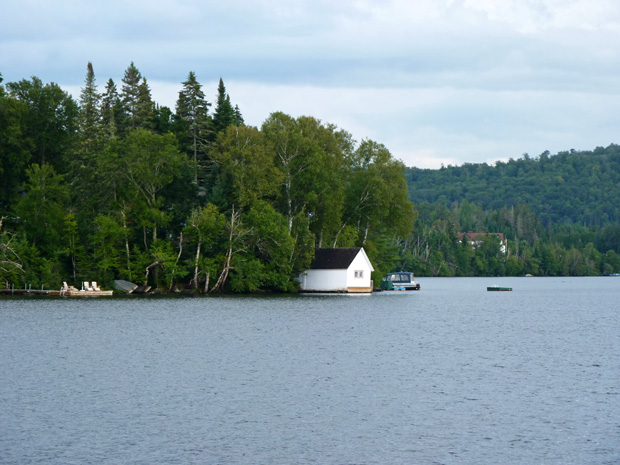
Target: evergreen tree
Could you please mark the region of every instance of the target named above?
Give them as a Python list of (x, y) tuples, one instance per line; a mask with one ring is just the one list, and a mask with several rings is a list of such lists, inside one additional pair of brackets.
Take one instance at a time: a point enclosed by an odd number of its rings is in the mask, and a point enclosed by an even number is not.
[(105, 91), (102, 96), (101, 101), (101, 120), (104, 133), (106, 137), (110, 138), (116, 136), (117, 132), (117, 124), (122, 124), (123, 114), (123, 107), (117, 89), (116, 85), (112, 79), (109, 79), (106, 85)]
[(81, 143), (83, 151), (89, 151), (93, 150), (95, 145), (99, 138), (101, 109), (100, 106), (100, 96), (97, 92), (97, 86), (95, 80), (95, 76), (92, 63), (88, 61), (87, 70), (87, 74), (85, 80), (85, 85), (82, 89), (80, 99), (80, 106), (79, 123), (81, 134)]
[(174, 115), (172, 111), (169, 107), (165, 106), (160, 106), (156, 103), (154, 113), (154, 132), (161, 135), (169, 133), (174, 131), (175, 127), (174, 120)]
[(92, 214), (97, 208), (95, 201), (97, 194), (95, 187), (97, 164), (97, 157), (103, 146), (103, 130), (101, 122), (101, 97), (98, 93), (92, 64), (90, 61), (87, 66), (87, 74), (85, 80), (85, 85), (82, 89), (79, 104), (79, 132), (77, 138), (75, 157), (67, 164), (73, 189), (74, 203), (79, 206), (80, 213), (92, 220)]
[(235, 121), (235, 125), (238, 126), (243, 126), (244, 124), (244, 120), (242, 116), (241, 112), (237, 104), (234, 108)]
[(235, 123), (235, 111), (231, 104), (229, 95), (227, 93), (222, 78), (219, 79), (218, 92), (215, 111), (213, 117), (213, 122), (214, 128), (217, 133), (224, 131), (229, 126)]
[(138, 127), (138, 119), (141, 96), (141, 93), (144, 94), (144, 89), (141, 90), (142, 76), (138, 69), (137, 69), (132, 61), (130, 65), (127, 69), (122, 80), (121, 98), (128, 121), (129, 128), (134, 128)]
[(192, 157), (195, 165), (195, 171), (194, 182), (197, 183), (198, 179), (199, 155), (201, 148), (204, 144), (204, 139), (208, 130), (208, 108), (211, 104), (206, 101), (204, 93), (200, 85), (196, 79), (194, 72), (190, 71), (187, 80), (182, 83), (183, 87), (179, 94), (176, 106), (176, 116), (185, 123), (190, 140), (191, 150)]
[(135, 127), (138, 127), (151, 130), (154, 128), (155, 106), (154, 102), (152, 101), (151, 92), (146, 80), (147, 79), (143, 77), (138, 89), (137, 109)]

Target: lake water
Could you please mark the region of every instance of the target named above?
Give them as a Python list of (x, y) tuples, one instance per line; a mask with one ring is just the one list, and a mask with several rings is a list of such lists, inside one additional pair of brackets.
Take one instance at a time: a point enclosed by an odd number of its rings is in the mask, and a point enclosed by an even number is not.
[[(421, 292), (387, 292), (366, 296), (320, 296), (66, 299), (40, 298), (0, 298), (0, 464), (615, 464), (620, 464), (620, 278), (420, 278)], [(513, 286), (513, 292), (486, 292), (487, 284)]]

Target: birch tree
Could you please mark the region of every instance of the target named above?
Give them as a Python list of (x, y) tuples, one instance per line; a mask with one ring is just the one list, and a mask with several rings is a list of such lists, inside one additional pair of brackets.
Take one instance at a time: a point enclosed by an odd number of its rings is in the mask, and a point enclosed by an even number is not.
[(181, 169), (187, 162), (185, 155), (179, 152), (176, 146), (176, 140), (172, 134), (162, 135), (156, 135), (144, 129), (138, 129), (130, 132), (124, 140), (118, 140), (113, 143), (102, 158), (102, 168), (108, 178), (107, 182), (117, 189), (117, 202), (142, 203), (144, 207), (139, 210), (135, 204), (133, 211), (140, 214), (139, 220), (145, 228), (151, 229), (153, 243), (157, 238), (158, 228), (166, 224), (169, 218), (169, 213), (162, 210), (163, 202), (160, 193), (167, 186), (181, 173)]
[(218, 168), (222, 183), (226, 185), (229, 191), (227, 196), (230, 202), (242, 209), (249, 207), (256, 201), (265, 198), (274, 197), (278, 191), (283, 175), (276, 167), (274, 163), (272, 146), (262, 133), (253, 127), (245, 126), (240, 127), (230, 126), (225, 132), (220, 135), (211, 156)]
[(16, 271), (23, 272), (23, 267), (21, 263), (21, 260), (13, 244), (14, 235), (3, 229), (4, 221), (7, 218), (3, 216), (4, 217), (0, 217), (0, 279), (5, 280), (16, 272)]
[(343, 201), (342, 165), (343, 153), (341, 143), (345, 138), (337, 139), (333, 126), (324, 126), (316, 118), (302, 117), (296, 119), (282, 113), (272, 113), (262, 126), (262, 130), (273, 149), (275, 165), (281, 172), (281, 209), (288, 219), (288, 230), (292, 231), (294, 217), (301, 212), (310, 215), (315, 223), (319, 221), (327, 221), (327, 215), (335, 215), (331, 224), (338, 223)]
[(196, 246), (192, 264), (194, 270), (190, 285), (198, 291), (201, 274), (205, 276), (205, 291), (209, 291), (209, 284), (211, 273), (215, 271), (213, 266), (217, 256), (220, 252), (218, 245), (225, 233), (226, 227), (225, 223), (226, 219), (218, 210), (216, 206), (208, 203), (205, 207), (194, 210), (188, 220), (185, 230), (187, 236), (195, 241)]
[(366, 140), (361, 143), (350, 160), (350, 178), (347, 190), (347, 210), (344, 216), (343, 227), (348, 224), (356, 227), (359, 239), (359, 244), (363, 246), (367, 241), (372, 228), (378, 231), (381, 228), (390, 230), (393, 236), (405, 237), (411, 232), (415, 218), (412, 204), (409, 199), (404, 173), (405, 166), (401, 162), (393, 159), (386, 147), (373, 141)]

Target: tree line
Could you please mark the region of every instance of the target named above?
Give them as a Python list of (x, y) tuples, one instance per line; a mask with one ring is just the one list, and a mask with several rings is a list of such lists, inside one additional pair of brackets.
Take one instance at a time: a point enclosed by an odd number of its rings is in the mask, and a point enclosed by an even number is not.
[[(592, 151), (566, 151), (551, 156), (547, 151), (534, 159), (525, 154), (521, 159), (497, 163), (494, 167), (485, 163), (443, 167), (438, 170), (407, 168), (406, 173), (410, 192), (419, 212), (412, 235), (401, 243), (402, 266), (418, 270), (422, 274), (448, 276), (476, 276), (515, 275), (560, 276), (606, 275), (620, 273), (620, 207), (616, 201), (620, 182), (620, 148), (613, 144), (605, 148), (599, 147)], [(458, 239), (458, 232), (501, 232), (508, 241), (507, 254), (499, 253), (497, 239), (492, 236), (477, 244), (463, 244)]]
[(246, 125), (238, 105), (234, 106), (221, 78), (214, 104), (208, 101), (195, 73), (190, 72), (181, 86), (174, 111), (153, 101), (147, 80), (132, 62), (124, 73), (120, 87), (110, 78), (100, 92), (91, 62), (78, 101), (54, 83), (46, 84), (34, 77), (0, 85), (0, 278), (3, 283), (57, 288), (63, 280), (74, 284), (93, 279), (111, 288), (114, 279), (123, 279), (164, 291), (190, 289), (196, 292), (295, 292), (295, 277), (309, 266), (316, 248), (364, 246), (380, 277), (398, 262), (398, 241), (411, 233), (416, 214), (408, 195), (403, 165), (381, 144), (367, 139), (357, 143), (348, 132), (309, 116), (293, 117), (280, 112), (271, 113), (259, 128)]
[[(620, 273), (620, 226), (611, 224), (601, 227), (587, 227), (577, 224), (546, 227), (527, 205), (521, 204), (496, 210), (484, 210), (478, 205), (469, 203), (466, 199), (448, 206), (440, 200), (434, 203), (424, 202), (416, 204), (419, 214), (412, 234), (400, 242), (401, 268), (414, 270), (422, 276), (524, 276), (530, 274), (534, 276), (596, 276)], [(459, 231), (491, 232), (501, 233), (507, 242), (506, 251), (501, 251), (501, 243), (496, 235), (476, 238), (476, 243), (459, 240)]]
[(438, 170), (407, 168), (406, 174), (410, 192), (416, 202), (435, 202), (440, 199), (447, 205), (465, 199), (487, 210), (499, 210), (506, 206), (525, 204), (537, 215), (544, 224), (580, 224), (590, 227), (603, 227), (608, 224), (620, 224), (620, 205), (617, 201), (618, 185), (620, 181), (620, 147), (614, 143), (606, 147), (599, 147), (592, 151), (564, 151), (552, 156), (547, 150), (535, 158), (525, 154), (521, 158), (491, 165), (485, 163), (443, 167)]

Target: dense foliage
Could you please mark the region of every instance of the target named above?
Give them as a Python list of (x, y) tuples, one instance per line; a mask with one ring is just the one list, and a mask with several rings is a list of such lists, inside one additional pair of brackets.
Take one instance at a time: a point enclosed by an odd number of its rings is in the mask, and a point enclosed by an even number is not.
[(410, 235), (415, 216), (407, 191), (403, 164), (393, 158), (385, 146), (369, 140), (356, 143), (347, 132), (308, 116), (296, 118), (275, 111), (259, 128), (245, 125), (239, 107), (233, 104), (221, 79), (214, 106), (207, 99), (193, 71), (182, 85), (174, 111), (153, 101), (147, 80), (133, 63), (126, 69), (120, 88), (110, 78), (101, 93), (98, 89), (93, 68), (89, 62), (83, 89), (78, 102), (54, 83), (45, 84), (36, 77), (0, 86), (0, 279), (5, 283), (58, 289), (64, 280), (72, 284), (95, 280), (108, 287), (119, 278), (166, 291), (188, 289), (203, 292), (295, 291), (295, 277), (311, 263), (316, 247), (364, 246), (379, 276), (394, 266), (397, 241)]
[(406, 174), (411, 195), (416, 202), (434, 202), (441, 199), (447, 205), (464, 199), (487, 210), (499, 210), (506, 206), (527, 204), (532, 212), (537, 215), (544, 224), (553, 223), (571, 224), (578, 223), (588, 226), (602, 226), (620, 222), (620, 204), (617, 199), (620, 182), (620, 146), (611, 145), (606, 148), (599, 147), (593, 151), (579, 151), (561, 152), (553, 156), (546, 152), (533, 159), (526, 154), (521, 159), (498, 163), (494, 166), (486, 164), (465, 164), (459, 167), (449, 166), (438, 170), (407, 168)]
[[(436, 170), (406, 168), (406, 174), (410, 192), (419, 211), (413, 234), (402, 245), (403, 266), (422, 274), (452, 276), (485, 275), (600, 275), (620, 272), (620, 206), (617, 201), (620, 182), (620, 149), (616, 144), (589, 152), (564, 152), (551, 156), (546, 152), (534, 159), (526, 155), (521, 159), (490, 166), (486, 164), (468, 164), (458, 167), (449, 166)], [(459, 242), (457, 233), (470, 231), (500, 233), (509, 241), (506, 253), (499, 252), (498, 237), (491, 236), (477, 244), (464, 244)]]
[[(616, 145), (585, 152), (546, 153), (494, 165), (474, 164), (430, 170), (403, 167), (382, 144), (366, 139), (357, 144), (346, 131), (308, 116), (295, 118), (279, 112), (272, 113), (259, 127), (247, 126), (220, 78), (214, 105), (208, 101), (193, 71), (182, 84), (174, 111), (153, 101), (147, 80), (133, 63), (126, 69), (120, 88), (110, 78), (100, 93), (90, 62), (78, 102), (54, 83), (45, 84), (35, 77), (0, 86), (0, 283), (51, 288), (95, 280), (110, 288), (114, 279), (123, 279), (164, 291), (187, 288), (196, 292), (295, 292), (295, 277), (310, 264), (316, 248), (364, 246), (375, 268), (374, 281), (393, 268), (428, 276), (555, 275), (595, 275), (620, 273), (620, 208), (615, 201), (620, 183), (620, 151)], [(459, 232), (492, 233), (474, 240), (459, 240)]]

